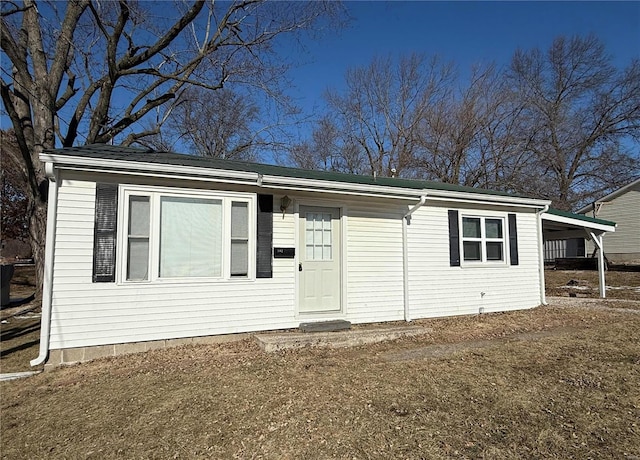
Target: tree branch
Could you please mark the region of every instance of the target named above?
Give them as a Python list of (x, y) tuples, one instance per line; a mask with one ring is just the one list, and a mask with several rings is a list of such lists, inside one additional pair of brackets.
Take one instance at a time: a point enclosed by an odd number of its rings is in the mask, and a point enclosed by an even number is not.
[(118, 69), (128, 69), (139, 65), (147, 61), (168, 46), (182, 31), (186, 27), (196, 18), (206, 3), (202, 0), (198, 0), (193, 5), (156, 43), (141, 53), (137, 55), (123, 57), (118, 64)]
[(7, 83), (2, 79), (0, 83), (0, 94), (12, 123), (15, 127), (19, 127), (22, 129), (14, 129), (19, 148), (29, 180), (29, 186), (34, 196), (38, 196), (38, 182), (36, 178), (35, 169), (31, 155), (31, 147), (25, 135), (24, 125), (30, 123), (30, 119), (22, 119), (18, 113), (14, 104), (11, 92)]
[(0, 45), (3, 51), (6, 53), (17, 72), (17, 75), (21, 76), (23, 81), (27, 79), (31, 81), (31, 75), (27, 65), (27, 52), (26, 48), (15, 41), (9, 30), (8, 26), (3, 19), (0, 22)]
[[(48, 84), (53, 100), (57, 97), (61, 84), (64, 73), (68, 70), (69, 57), (73, 44), (73, 35), (81, 16), (90, 4), (90, 0), (73, 0), (68, 2), (64, 20), (62, 24), (60, 36), (58, 38), (55, 52), (52, 59), (52, 63), (48, 78)], [(69, 99), (63, 97), (56, 103), (56, 107), (62, 101), (66, 102)], [(67, 89), (68, 92), (69, 87), (74, 87), (72, 82)]]
[(28, 38), (28, 46), (32, 62), (34, 78), (39, 81), (48, 81), (48, 68), (46, 56), (43, 45), (42, 36), (37, 7), (34, 0), (25, 0), (26, 9), (23, 15), (23, 27), (27, 34)]

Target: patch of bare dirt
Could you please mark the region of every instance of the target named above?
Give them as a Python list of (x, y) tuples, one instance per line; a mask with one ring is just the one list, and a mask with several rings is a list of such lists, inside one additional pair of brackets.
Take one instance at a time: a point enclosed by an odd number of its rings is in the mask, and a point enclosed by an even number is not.
[[(599, 276), (597, 271), (581, 270), (545, 270), (545, 276), (546, 294), (549, 296), (566, 297), (573, 296), (580, 298), (599, 298)], [(606, 294), (608, 298), (640, 301), (640, 271), (626, 271), (608, 270), (605, 274)]]
[(614, 299), (601, 299), (589, 298), (567, 297), (547, 297), (547, 301), (550, 305), (558, 307), (573, 307), (580, 308), (603, 309), (617, 310), (624, 311), (628, 313), (640, 313), (640, 300)]

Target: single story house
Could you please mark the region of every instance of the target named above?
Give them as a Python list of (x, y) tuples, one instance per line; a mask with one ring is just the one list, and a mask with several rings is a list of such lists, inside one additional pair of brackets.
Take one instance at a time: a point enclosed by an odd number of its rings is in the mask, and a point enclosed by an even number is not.
[[(591, 204), (579, 209), (576, 213), (603, 219), (615, 221), (617, 225), (616, 232), (607, 238), (607, 247), (606, 256), (610, 261), (618, 263), (640, 263), (640, 177), (634, 181), (620, 188)], [(587, 254), (592, 254), (594, 250), (594, 244), (587, 240), (586, 249)]]
[(561, 234), (586, 229), (602, 240), (602, 234), (616, 230), (612, 222), (549, 210), (549, 201), (434, 182), (341, 174), (104, 145), (44, 151), (40, 157), (50, 178), (40, 353), (31, 365), (65, 363), (177, 343), (205, 341), (212, 336), (298, 327), (301, 322), (336, 320), (365, 323), (472, 314), (531, 308), (544, 303), (543, 232)]

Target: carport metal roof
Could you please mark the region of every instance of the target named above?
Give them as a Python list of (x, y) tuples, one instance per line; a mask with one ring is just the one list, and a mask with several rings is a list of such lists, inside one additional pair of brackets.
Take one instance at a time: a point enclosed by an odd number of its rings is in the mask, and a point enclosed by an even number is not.
[(571, 213), (550, 208), (542, 214), (542, 231), (544, 241), (557, 240), (562, 240), (572, 238), (588, 238), (592, 240), (598, 249), (598, 264), (600, 291), (600, 297), (606, 298), (603, 237), (605, 233), (615, 232), (616, 223), (609, 221)]

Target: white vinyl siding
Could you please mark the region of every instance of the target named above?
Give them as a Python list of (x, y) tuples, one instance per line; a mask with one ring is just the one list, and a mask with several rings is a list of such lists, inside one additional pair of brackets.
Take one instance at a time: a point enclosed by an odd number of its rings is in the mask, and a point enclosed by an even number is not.
[[(600, 209), (597, 218), (613, 221), (617, 224), (616, 232), (604, 234), (604, 246), (605, 254), (613, 259), (628, 260), (640, 260), (640, 184), (637, 184), (625, 193), (614, 198), (610, 201), (604, 203)], [(586, 251), (588, 256), (592, 255), (594, 248), (593, 242), (588, 241)], [(594, 214), (590, 212), (585, 214), (590, 217)]]
[[(54, 253), (53, 299), (50, 341), (53, 349), (192, 337), (298, 327), (301, 320), (297, 312), (296, 283), (298, 268), (296, 259), (273, 259), (273, 278), (255, 278), (231, 275), (243, 264), (240, 247), (245, 243), (255, 245), (255, 194), (271, 192), (255, 186), (250, 192), (223, 185), (179, 182), (181, 189), (193, 189), (193, 195), (225, 196), (234, 203), (246, 203), (250, 230), (247, 239), (241, 231), (228, 228), (225, 257), (237, 258), (238, 264), (230, 261), (227, 278), (126, 282), (123, 254), (118, 254), (118, 283), (92, 283), (95, 184), (80, 173), (61, 171)], [(473, 313), (483, 306), (487, 312), (532, 307), (539, 302), (539, 283), (535, 212), (517, 213), (520, 265), (491, 267), (449, 267), (447, 209), (428, 204), (414, 213), (408, 228), (411, 318)], [(400, 320), (404, 318), (402, 217), (414, 203), (339, 196), (340, 201), (327, 202), (326, 206), (342, 207), (341, 225), (344, 305), (339, 317), (355, 323)], [(278, 210), (283, 192), (274, 191), (273, 247), (294, 248), (299, 254), (297, 219), (292, 205), (284, 214)], [(129, 234), (126, 225), (126, 204), (122, 198), (119, 204), (119, 245), (125, 245)], [(229, 206), (227, 219), (235, 219), (242, 228), (243, 212), (241, 206)], [(122, 187), (138, 194), (126, 183), (131, 177), (113, 177)], [(248, 252), (249, 264), (255, 267), (254, 249)], [(321, 203), (323, 195), (310, 193), (309, 198)], [(157, 183), (166, 189), (171, 180), (157, 179)], [(154, 183), (143, 188), (154, 194)], [(305, 199), (291, 195), (294, 200), (303, 203)], [(462, 216), (473, 212), (459, 209)]]
[[(497, 264), (464, 265), (460, 267), (451, 267), (449, 257), (447, 207), (423, 206), (413, 214), (408, 230), (409, 278), (409, 296), (410, 314), (413, 319), (464, 314), (478, 314), (481, 308), (486, 312), (530, 308), (538, 305), (540, 298), (536, 215), (534, 211), (516, 213), (519, 257), (519, 265)], [(477, 210), (459, 209), (461, 215), (477, 215)], [(494, 211), (489, 210), (483, 211), (489, 217), (503, 212), (499, 208)]]
[(367, 206), (351, 204), (347, 214), (347, 229), (345, 241), (347, 260), (347, 320), (354, 322), (368, 322), (402, 320), (404, 316), (403, 285), (402, 218), (405, 208), (398, 204), (394, 206), (371, 205)]
[[(52, 349), (213, 335), (295, 327), (300, 323), (294, 317), (295, 280), (292, 259), (275, 259), (273, 269), (273, 278), (256, 280), (239, 277), (213, 282), (198, 281), (162, 283), (92, 283), (95, 183), (64, 178), (70, 174), (62, 174), (58, 198), (58, 214), (54, 254), (55, 268), (53, 283), (53, 300), (50, 341)], [(274, 246), (292, 247), (294, 243), (293, 215), (274, 212)], [(124, 218), (120, 212), (117, 219)]]

